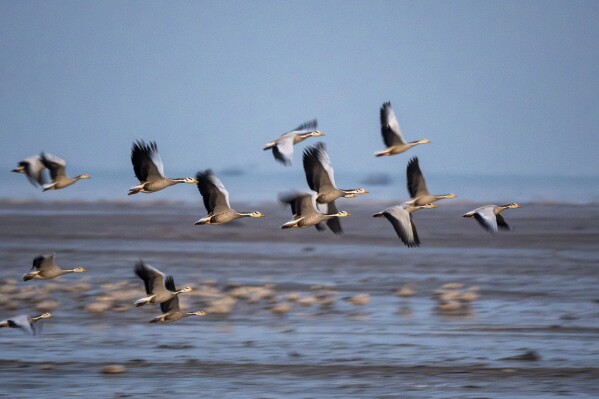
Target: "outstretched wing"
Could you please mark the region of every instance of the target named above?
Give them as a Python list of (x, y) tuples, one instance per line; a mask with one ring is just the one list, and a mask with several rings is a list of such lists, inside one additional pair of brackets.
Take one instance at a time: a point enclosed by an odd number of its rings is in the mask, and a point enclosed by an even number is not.
[(230, 210), (229, 198), (229, 194), (221, 181), (213, 173), (209, 168), (208, 170), (196, 173), (197, 186), (203, 199), (204, 205), (208, 213), (213, 213), (218, 214)]
[(380, 114), (381, 132), (385, 145), (388, 147), (395, 145), (400, 145), (406, 143), (404, 138), (401, 132), (400, 127), (397, 120), (393, 110), (390, 102), (385, 102), (382, 106), (380, 110)]
[(499, 229), (504, 230), (508, 230), (509, 232), (510, 228), (509, 226), (506, 222), (504, 218), (501, 214), (497, 214), (495, 215), (496, 219), (496, 223), (497, 223)]
[(42, 152), (40, 156), (40, 160), (45, 167), (49, 169), (50, 173), (52, 179), (55, 180), (59, 178), (66, 178), (66, 162), (62, 159), (58, 157), (48, 153)]
[(8, 322), (9, 327), (15, 328), (19, 328), (27, 333), (31, 335), (35, 335), (35, 332), (31, 325), (29, 321), (29, 317), (26, 315), (19, 315), (7, 320)]
[(416, 198), (421, 197), (425, 195), (429, 195), (425, 179), (421, 171), (419, 166), (419, 162), (417, 157), (413, 157), (408, 163), (406, 172), (407, 176), (407, 185), (409, 193), (411, 198)]
[(23, 167), (28, 178), (31, 183), (35, 186), (42, 186), (47, 183), (47, 179), (45, 174), (43, 172), (46, 167), (44, 165), (41, 160), (39, 156), (32, 156), (18, 163), (18, 165)]
[(276, 140), (275, 146), (272, 149), (274, 158), (286, 166), (290, 166), (294, 148), (293, 147), (293, 136), (289, 135), (290, 136), (284, 136)]
[(498, 224), (496, 216), (493, 211), (493, 207), (489, 206), (490, 207), (482, 207), (475, 211), (474, 216), (478, 223), (486, 230), (494, 234), (498, 232)]
[(34, 258), (33, 263), (31, 270), (46, 271), (54, 269), (58, 269), (58, 266), (54, 263), (54, 259), (55, 253), (47, 253), (49, 254), (40, 255)]
[(312, 132), (316, 130), (318, 125), (317, 119), (313, 119), (313, 120), (303, 123), (293, 130), (293, 132), (299, 133), (303, 133)]
[(408, 247), (412, 247), (419, 246), (420, 244), (419, 238), (415, 227), (411, 213), (399, 206), (395, 206), (384, 210), (383, 215), (389, 220), (401, 241)]
[(308, 147), (304, 150), (303, 157), (303, 164), (306, 177), (309, 187), (314, 191), (319, 193), (323, 192), (327, 192), (335, 189), (334, 172), (329, 156), (322, 142), (318, 142), (315, 146)]
[(131, 159), (135, 175), (140, 182), (142, 182), (164, 178), (163, 164), (160, 155), (159, 155), (156, 142), (152, 141), (146, 144), (143, 140), (139, 140), (133, 143), (131, 153)]
[(146, 294), (151, 295), (163, 290), (164, 290), (165, 286), (165, 280), (166, 276), (161, 272), (157, 269), (146, 263), (142, 260), (139, 260), (134, 267), (134, 271), (136, 275), (144, 281), (145, 288), (146, 290)]
[[(339, 235), (343, 234), (343, 231), (339, 217), (335, 217), (327, 220), (326, 223), (329, 228), (334, 234)], [(332, 201), (327, 204), (327, 214), (331, 214), (339, 212), (336, 206), (335, 201)]]
[(180, 310), (178, 296), (173, 296), (172, 298), (164, 302), (160, 303), (160, 307), (162, 312), (165, 313), (171, 312), (175, 312)]

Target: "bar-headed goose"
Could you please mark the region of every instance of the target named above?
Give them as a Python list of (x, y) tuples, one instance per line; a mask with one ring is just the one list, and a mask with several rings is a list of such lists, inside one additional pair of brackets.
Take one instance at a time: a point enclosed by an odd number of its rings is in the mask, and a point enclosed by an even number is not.
[(425, 180), (419, 166), (419, 162), (417, 157), (413, 157), (409, 162), (406, 170), (407, 178), (407, 185), (409, 193), (414, 205), (420, 206), (443, 199), (457, 198), (457, 196), (453, 193), (438, 195), (434, 195), (430, 194), (427, 188)]
[(148, 304), (159, 304), (173, 298), (182, 293), (190, 292), (193, 288), (189, 287), (185, 287), (179, 290), (174, 290), (174, 281), (172, 276), (167, 276), (157, 269), (141, 260), (139, 260), (134, 267), (135, 274), (143, 280), (147, 296), (135, 301), (135, 305), (138, 307)]
[(390, 102), (385, 102), (380, 109), (380, 115), (381, 131), (384, 143), (387, 147), (384, 151), (375, 152), (375, 156), (378, 157), (394, 155), (402, 153), (416, 145), (421, 144), (427, 144), (431, 142), (427, 139), (424, 139), (408, 142), (404, 138), (401, 132), (400, 127)]
[(46, 168), (42, 162), (40, 156), (35, 155), (27, 158), (19, 162), (17, 168), (13, 169), (12, 172), (25, 174), (31, 183), (33, 185), (37, 187), (45, 185), (47, 182), (47, 176), (43, 173)]
[(303, 153), (303, 164), (307, 182), (310, 188), (317, 193), (316, 198), (316, 203), (328, 203), (341, 197), (352, 198), (359, 194), (364, 194), (368, 193), (364, 188), (347, 189), (340, 189), (336, 187), (334, 176), (334, 171), (328, 154), (323, 143), (319, 142), (314, 146), (306, 148)]
[(434, 204), (429, 203), (421, 206), (414, 205), (411, 200), (398, 205), (388, 208), (381, 212), (374, 214), (373, 217), (385, 217), (390, 221), (394, 229), (401, 240), (406, 246), (411, 247), (419, 246), (420, 242), (415, 225), (413, 220), (412, 213), (418, 210), (426, 208), (437, 208)]
[[(173, 296), (173, 297), (162, 303), (160, 305), (161, 310), (163, 314), (159, 316), (154, 318), (150, 321), (151, 323), (166, 322), (173, 322), (189, 316), (204, 316), (208, 314), (204, 311), (186, 312), (181, 311), (179, 304), (178, 296)], [(167, 281), (167, 289), (171, 291), (176, 292), (176, 288), (172, 279)]]
[(128, 195), (136, 194), (140, 192), (145, 193), (150, 193), (155, 192), (176, 184), (181, 183), (196, 184), (197, 180), (191, 177), (181, 178), (168, 178), (164, 176), (164, 166), (157, 148), (157, 144), (153, 141), (146, 144), (143, 140), (139, 140), (133, 143), (131, 154), (131, 159), (135, 175), (141, 183), (130, 188)]
[(314, 195), (307, 193), (289, 193), (279, 196), (281, 202), (290, 204), (293, 215), (292, 220), (282, 225), (281, 229), (309, 227), (314, 225), (318, 231), (324, 230), (323, 222), (326, 222), (330, 229), (336, 234), (342, 234), (339, 223), (328, 223), (331, 219), (335, 219), (339, 217), (346, 217), (352, 215), (345, 211), (335, 211), (332, 213), (323, 214), (317, 210)]
[(230, 208), (229, 199), (229, 194), (221, 181), (215, 176), (211, 170), (207, 170), (202, 172), (198, 172), (196, 176), (197, 186), (203, 199), (203, 202), (208, 213), (206, 216), (198, 220), (194, 225), (213, 224), (221, 224), (229, 222), (235, 219), (246, 217), (259, 218), (265, 216), (260, 212), (256, 211), (250, 212), (238, 212)]
[(503, 205), (486, 205), (473, 210), (463, 215), (463, 217), (474, 217), (483, 228), (493, 234), (497, 233), (499, 229), (506, 230), (510, 230), (510, 228), (503, 217), (500, 213), (507, 209), (512, 209), (521, 208), (520, 204), (514, 203)]
[(317, 130), (317, 120), (315, 119), (299, 126), (295, 129), (289, 132), (283, 134), (279, 137), (271, 142), (267, 143), (262, 150), (267, 150), (272, 149), (273, 154), (275, 159), (287, 166), (290, 166), (293, 154), (294, 145), (310, 137), (324, 136), (324, 133)]
[(66, 162), (62, 159), (56, 156), (46, 153), (42, 153), (40, 156), (40, 160), (45, 167), (49, 169), (52, 182), (43, 185), (43, 191), (61, 189), (69, 186), (81, 179), (90, 179), (89, 175), (85, 173), (79, 175), (72, 178), (66, 175)]
[(41, 331), (41, 326), (33, 324), (39, 320), (49, 318), (54, 316), (50, 313), (44, 313), (37, 316), (20, 315), (13, 317), (9, 319), (0, 321), (0, 328), (19, 328), (24, 331), (31, 335), (35, 335)]
[(40, 255), (34, 258), (31, 270), (34, 270), (23, 276), (23, 280), (26, 281), (33, 279), (44, 279), (42, 280), (52, 279), (68, 273), (78, 273), (88, 271), (82, 267), (77, 267), (73, 269), (62, 269), (54, 263), (55, 253), (50, 253), (48, 254)]

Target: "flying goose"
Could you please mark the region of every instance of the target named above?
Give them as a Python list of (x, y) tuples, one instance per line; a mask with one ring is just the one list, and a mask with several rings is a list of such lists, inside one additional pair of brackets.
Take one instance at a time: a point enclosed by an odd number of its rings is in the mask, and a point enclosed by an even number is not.
[(0, 328), (19, 328), (31, 335), (34, 335), (40, 332), (41, 328), (42, 327), (34, 325), (35, 322), (42, 319), (53, 317), (52, 313), (44, 313), (37, 316), (20, 315), (13, 317), (9, 319), (0, 321)]
[[(160, 303), (160, 307), (163, 314), (159, 316), (154, 318), (150, 321), (151, 323), (164, 322), (173, 322), (189, 316), (204, 316), (208, 314), (204, 311), (188, 312), (184, 312), (180, 310), (179, 301), (178, 296), (175, 295), (169, 299), (164, 302)], [(166, 281), (166, 287), (169, 291), (176, 292), (174, 281), (171, 279)]]
[(146, 144), (143, 140), (139, 140), (133, 143), (131, 154), (131, 159), (135, 175), (141, 183), (130, 188), (128, 195), (136, 194), (140, 192), (145, 193), (150, 193), (155, 192), (179, 183), (186, 183), (191, 184), (198, 183), (196, 179), (190, 177), (182, 178), (168, 178), (164, 176), (164, 170), (163, 163), (157, 149), (157, 144), (153, 141)]
[(500, 213), (507, 209), (512, 209), (521, 208), (520, 204), (514, 203), (499, 206), (495, 205), (486, 205), (473, 210), (463, 215), (463, 217), (474, 217), (483, 228), (493, 234), (497, 233), (499, 229), (506, 230), (510, 230), (510, 228), (503, 217)]
[(42, 162), (40, 156), (34, 155), (23, 160), (19, 162), (17, 168), (13, 169), (12, 172), (25, 174), (31, 183), (32, 184), (37, 187), (45, 185), (47, 182), (47, 177), (43, 172), (46, 168)]
[(380, 111), (380, 115), (381, 131), (384, 142), (387, 148), (374, 154), (377, 157), (387, 156), (399, 154), (419, 144), (427, 144), (431, 142), (427, 139), (424, 139), (408, 142), (404, 139), (394, 112), (389, 101), (382, 104)]
[(293, 146), (309, 137), (313, 137), (324, 136), (324, 133), (317, 130), (317, 120), (315, 119), (299, 126), (295, 129), (289, 132), (283, 134), (279, 137), (271, 142), (267, 143), (262, 150), (267, 150), (271, 149), (276, 160), (282, 163), (286, 166), (290, 166), (293, 153)]
[(43, 191), (61, 189), (69, 186), (81, 179), (90, 179), (89, 175), (85, 173), (79, 175), (71, 178), (66, 175), (66, 162), (62, 159), (56, 156), (43, 152), (40, 156), (40, 160), (45, 167), (49, 169), (52, 182), (43, 185)]
[(202, 172), (198, 172), (196, 176), (197, 186), (202, 196), (205, 207), (208, 213), (208, 215), (198, 220), (194, 225), (213, 224), (221, 224), (226, 223), (238, 218), (249, 217), (255, 218), (264, 217), (262, 213), (257, 211), (249, 212), (238, 212), (230, 208), (229, 199), (229, 194), (221, 181), (214, 174), (210, 169)]
[(23, 280), (26, 281), (33, 279), (44, 279), (42, 280), (52, 279), (67, 273), (78, 273), (88, 271), (82, 267), (77, 267), (73, 269), (62, 269), (56, 265), (54, 261), (55, 253), (50, 253), (48, 254), (40, 255), (34, 258), (31, 270), (34, 270), (23, 276)]
[(135, 301), (135, 305), (138, 307), (148, 304), (160, 304), (177, 296), (182, 293), (190, 292), (193, 288), (189, 287), (185, 287), (179, 290), (174, 290), (174, 281), (172, 276), (167, 276), (155, 268), (141, 260), (139, 260), (134, 267), (134, 273), (144, 281), (147, 296)]
[(413, 157), (409, 162), (406, 170), (407, 178), (407, 185), (409, 193), (414, 205), (420, 206), (437, 201), (441, 199), (445, 199), (456, 198), (457, 196), (452, 193), (440, 195), (434, 195), (430, 194), (427, 188), (425, 180), (419, 166), (419, 162), (417, 157)]
[(306, 148), (303, 153), (303, 164), (306, 177), (309, 187), (317, 193), (316, 198), (316, 203), (328, 203), (341, 197), (352, 198), (359, 194), (364, 194), (368, 193), (364, 188), (349, 189), (340, 189), (336, 187), (334, 177), (334, 171), (328, 154), (323, 143), (319, 142), (315, 146)]
[(325, 230), (321, 222), (326, 222), (330, 229), (336, 234), (341, 234), (340, 225), (333, 223), (328, 223), (331, 219), (335, 219), (341, 217), (351, 216), (351, 214), (345, 211), (337, 211), (336, 209), (331, 213), (324, 214), (318, 211), (315, 204), (314, 195), (307, 193), (293, 193), (280, 196), (280, 201), (290, 205), (293, 215), (292, 220), (282, 225), (281, 229), (298, 228), (315, 226), (318, 231)]
[(420, 206), (414, 205), (411, 200), (398, 205), (388, 208), (381, 212), (374, 214), (373, 217), (385, 217), (390, 221), (397, 234), (401, 240), (406, 246), (411, 247), (419, 246), (420, 242), (415, 225), (413, 220), (412, 213), (418, 210), (426, 208), (437, 208), (434, 204), (430, 203)]

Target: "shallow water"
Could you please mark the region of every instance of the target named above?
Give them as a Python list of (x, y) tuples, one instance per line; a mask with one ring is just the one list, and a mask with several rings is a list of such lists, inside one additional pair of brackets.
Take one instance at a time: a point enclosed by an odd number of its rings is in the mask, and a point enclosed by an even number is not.
[[(459, 204), (416, 215), (423, 246), (411, 250), (398, 244), (389, 224), (370, 218), (371, 209), (352, 207), (353, 220), (343, 221), (347, 234), (339, 238), (312, 230), (280, 231), (287, 211), (273, 207), (264, 220), (247, 220), (231, 226), (192, 226), (197, 209), (179, 205), (128, 207), (111, 204), (33, 204), (0, 206), (0, 280), (23, 276), (35, 255), (54, 249), (59, 266), (83, 265), (90, 271), (84, 275), (65, 275), (54, 281), (62, 286), (84, 279), (94, 284), (91, 292), (75, 293), (56, 291), (50, 295), (61, 303), (53, 318), (45, 321), (43, 333), (33, 338), (11, 329), (0, 330), (0, 397), (66, 397), (89, 396), (106, 398), (177, 395), (228, 398), (452, 398), (477, 397), (500, 398), (594, 397), (599, 389), (599, 309), (597, 292), (599, 259), (599, 240), (599, 207), (587, 206), (567, 210), (554, 206), (530, 205), (508, 215), (514, 231), (493, 237), (483, 232), (474, 222), (453, 217), (463, 211)], [(220, 288), (228, 284), (273, 285), (279, 300), (292, 291), (306, 296), (318, 291), (317, 285), (337, 291), (333, 306), (293, 306), (289, 314), (273, 315), (266, 300), (256, 303), (238, 302), (231, 314), (191, 317), (166, 326), (147, 323), (160, 312), (154, 305), (121, 313), (88, 314), (82, 307), (91, 302), (99, 285), (123, 279), (137, 285), (139, 297), (144, 296), (142, 285), (132, 274), (133, 263), (140, 257), (173, 275), (178, 286), (199, 284), (202, 279), (213, 279)], [(437, 312), (433, 291), (449, 281), (480, 287), (480, 296), (463, 315), (449, 315)], [(0, 319), (21, 313), (38, 313), (25, 302), (12, 310), (0, 309)], [(127, 372), (120, 375), (101, 375), (100, 367), (113, 363), (125, 364)], [(370, 304), (356, 307), (343, 299), (359, 293), (370, 293)], [(534, 349), (541, 357), (536, 361), (504, 360)], [(409, 298), (396, 297), (394, 291), (408, 282), (417, 293)], [(191, 311), (204, 307), (202, 300), (190, 296), (184, 300)], [(48, 284), (44, 281), (18, 282), (18, 287)]]

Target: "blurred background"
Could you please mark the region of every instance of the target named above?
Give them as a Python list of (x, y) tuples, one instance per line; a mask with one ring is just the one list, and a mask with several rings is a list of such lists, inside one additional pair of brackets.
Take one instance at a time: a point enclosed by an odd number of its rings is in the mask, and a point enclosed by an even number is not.
[[(341, 185), (351, 186), (383, 172), (402, 187), (379, 195), (391, 198), (405, 198), (403, 177), (408, 156), (418, 155), (426, 178), (435, 179), (437, 190), (475, 196), (473, 200), (494, 200), (502, 191), (509, 202), (515, 199), (508, 183), (536, 187), (528, 192), (528, 200), (596, 202), (599, 171), (596, 131), (599, 121), (599, 88), (598, 3), (589, 1), (476, 2), (320, 1), (285, 2), (267, 1), (182, 1), (176, 2), (144, 1), (62, 2), (30, 1), (0, 3), (0, 169), (7, 171), (23, 158), (46, 150), (67, 160), (72, 175), (85, 171), (97, 179), (76, 185), (86, 193), (69, 191), (54, 197), (117, 198), (135, 183), (129, 159), (131, 144), (135, 139), (156, 140), (169, 176), (187, 176), (210, 167), (217, 172), (246, 173), (263, 197), (269, 186), (305, 185), (301, 169), (285, 169), (261, 148), (266, 142), (312, 118), (317, 118)], [(384, 101), (391, 101), (407, 140), (429, 138), (433, 143), (400, 156), (376, 159), (372, 153), (383, 148), (379, 124), (379, 108)], [(43, 198), (31, 187), (24, 187), (18, 175), (2, 173), (0, 197)], [(244, 186), (237, 191), (244, 201), (254, 198)], [(295, 166), (301, 166), (301, 146), (295, 149)], [(458, 183), (446, 188), (438, 186), (444, 181)]]

